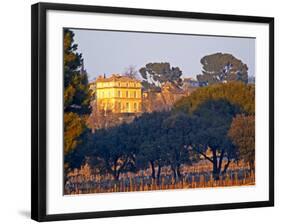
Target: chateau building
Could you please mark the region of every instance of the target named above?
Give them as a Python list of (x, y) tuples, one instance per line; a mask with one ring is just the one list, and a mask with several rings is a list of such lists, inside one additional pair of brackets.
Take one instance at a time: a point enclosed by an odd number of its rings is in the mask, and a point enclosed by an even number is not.
[(184, 90), (175, 84), (170, 82), (164, 82), (166, 83), (162, 84), (161, 89), (156, 90), (150, 89), (143, 92), (143, 102), (142, 100), (143, 106), (143, 111), (146, 112), (160, 111), (167, 110), (171, 110), (171, 109), (175, 103), (177, 101), (181, 98), (189, 95), (189, 91), (188, 90)]
[(96, 101), (98, 109), (106, 112), (109, 111), (115, 113), (142, 113), (142, 98), (141, 85), (140, 81), (129, 77), (114, 74), (107, 78), (104, 76), (100, 76), (96, 79), (95, 83), (95, 87)]

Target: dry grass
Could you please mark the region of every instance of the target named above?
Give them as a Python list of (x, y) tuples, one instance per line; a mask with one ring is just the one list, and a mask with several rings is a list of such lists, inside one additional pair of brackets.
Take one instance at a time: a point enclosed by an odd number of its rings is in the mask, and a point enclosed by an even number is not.
[(96, 193), (119, 192), (148, 191), (177, 189), (200, 188), (225, 187), (234, 186), (240, 186), (255, 185), (255, 175), (254, 171), (250, 171), (248, 164), (241, 163), (237, 164), (234, 163), (230, 165), (227, 173), (223, 177), (221, 176), (219, 180), (214, 180), (211, 173), (212, 167), (210, 163), (206, 162), (202, 162), (192, 166), (184, 166), (181, 168), (182, 178), (175, 180), (169, 167), (164, 167), (161, 173), (161, 177), (159, 181), (151, 178), (149, 169), (135, 173), (126, 173), (121, 175), (119, 181), (114, 181), (112, 175), (106, 175), (92, 174), (90, 168), (87, 166), (70, 174), (69, 175), (69, 180), (65, 188), (65, 194), (81, 194)]

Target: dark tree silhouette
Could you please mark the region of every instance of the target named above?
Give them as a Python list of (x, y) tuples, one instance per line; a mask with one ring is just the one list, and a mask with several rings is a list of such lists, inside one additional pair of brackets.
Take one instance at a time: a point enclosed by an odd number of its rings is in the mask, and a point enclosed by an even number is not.
[(133, 136), (133, 131), (130, 125), (126, 124), (123, 124), (117, 127), (107, 129), (99, 130), (95, 133), (92, 140), (93, 142), (93, 148), (102, 163), (104, 168), (106, 172), (112, 174), (115, 180), (119, 180), (120, 173), (128, 171), (134, 171), (135, 167), (135, 157), (137, 150), (135, 143), (135, 136)]
[(190, 137), (192, 129), (192, 122), (191, 118), (187, 115), (183, 113), (176, 113), (167, 118), (164, 122), (162, 126), (164, 134), (162, 136), (162, 150), (165, 154), (167, 159), (167, 165), (170, 165), (172, 170), (174, 174), (174, 179), (176, 182), (181, 179), (181, 174), (180, 169), (181, 165), (187, 164), (190, 165), (196, 160), (195, 157), (190, 149), (191, 141)]
[[(137, 155), (137, 159), (138, 169), (146, 168), (149, 166), (151, 170), (151, 178), (156, 179), (159, 184), (159, 180), (162, 166), (165, 165), (167, 159), (166, 155), (163, 150), (163, 144), (162, 139), (164, 132), (162, 128), (163, 121), (169, 116), (169, 112), (154, 112), (150, 114), (146, 113), (142, 115), (142, 116), (135, 120), (135, 130), (138, 130), (138, 136), (139, 152)], [(157, 173), (155, 172), (157, 167)]]
[(166, 63), (149, 63), (144, 67), (140, 68), (139, 72), (144, 80), (143, 85), (148, 88), (155, 87), (161, 87), (162, 84), (166, 82), (171, 82), (179, 86), (183, 84), (181, 78), (182, 72), (179, 67), (172, 67), (171, 68), (170, 63), (164, 62)]
[(216, 53), (214, 54), (205, 56), (200, 61), (203, 67), (202, 74), (198, 75), (197, 76), (198, 81), (203, 85), (208, 85), (221, 82), (236, 81), (241, 81), (245, 83), (248, 83), (248, 68), (246, 64), (245, 64), (240, 60), (236, 58), (232, 55), (230, 54)]
[[(195, 151), (212, 163), (213, 167), (213, 176), (215, 180), (218, 180), (220, 175), (225, 173), (231, 161), (237, 160), (238, 158), (237, 150), (228, 136), (228, 131), (230, 127), (233, 117), (241, 111), (237, 106), (233, 105), (228, 102), (224, 100), (209, 100), (204, 103), (197, 108), (193, 115), (194, 121), (192, 127), (193, 129), (191, 138), (193, 142), (192, 147), (194, 151)], [(224, 158), (227, 161), (224, 167), (222, 167), (223, 162)], [(211, 155), (208, 155), (208, 151), (209, 150)]]

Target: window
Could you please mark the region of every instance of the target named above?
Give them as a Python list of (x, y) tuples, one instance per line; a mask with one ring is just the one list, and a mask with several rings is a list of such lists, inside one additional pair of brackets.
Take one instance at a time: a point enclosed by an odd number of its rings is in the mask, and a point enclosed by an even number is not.
[(102, 90), (102, 99), (104, 96), (104, 92)]
[(109, 91), (108, 93), (108, 97), (110, 98), (111, 97), (111, 93)]
[(129, 112), (129, 103), (127, 101), (126, 106), (126, 111)]
[(137, 109), (137, 103), (134, 103), (134, 110), (136, 113)]
[(121, 97), (121, 94), (119, 89), (118, 92), (118, 97)]
[(128, 91), (126, 91), (126, 92), (126, 96), (128, 99), (129, 95)]
[(134, 98), (136, 98), (136, 91), (134, 91)]
[(118, 102), (117, 107), (118, 107), (117, 110), (121, 112), (121, 102)]

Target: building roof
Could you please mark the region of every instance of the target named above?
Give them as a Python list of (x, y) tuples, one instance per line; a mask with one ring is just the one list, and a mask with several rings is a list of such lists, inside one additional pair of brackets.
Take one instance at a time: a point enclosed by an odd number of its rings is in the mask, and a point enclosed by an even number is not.
[(184, 92), (183, 90), (173, 83), (169, 82), (165, 82), (162, 87), (161, 89), (165, 91), (165, 90), (170, 92), (174, 94), (183, 94)]
[(189, 78), (183, 78), (183, 82), (199, 82), (193, 78), (187, 77)]
[(124, 76), (117, 74), (112, 74), (111, 76), (107, 78), (103, 76), (99, 76), (96, 80), (95, 82), (104, 82), (119, 81), (123, 81), (136, 82), (140, 82), (140, 81), (134, 78), (128, 77), (129, 76)]

